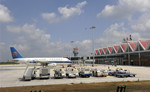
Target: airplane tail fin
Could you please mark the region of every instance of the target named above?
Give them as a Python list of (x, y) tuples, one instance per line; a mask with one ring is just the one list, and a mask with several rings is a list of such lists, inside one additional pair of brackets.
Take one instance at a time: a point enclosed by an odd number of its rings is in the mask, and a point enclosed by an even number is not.
[(10, 47), (11, 52), (13, 60), (15, 58), (23, 58), (23, 56), (21, 56), (21, 55), (14, 47)]

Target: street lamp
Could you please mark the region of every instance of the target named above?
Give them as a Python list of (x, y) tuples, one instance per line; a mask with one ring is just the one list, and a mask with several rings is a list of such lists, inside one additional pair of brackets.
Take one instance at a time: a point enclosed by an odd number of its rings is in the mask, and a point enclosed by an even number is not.
[[(94, 31), (92, 31), (92, 46), (93, 58), (93, 66), (94, 64)], [(97, 27), (93, 26), (89, 28), (92, 30), (96, 28)]]
[(70, 61), (71, 59), (72, 48), (73, 50), (72, 46), (73, 47), (72, 44), (73, 42), (74, 44), (74, 41), (70, 41), (71, 45), (70, 54)]

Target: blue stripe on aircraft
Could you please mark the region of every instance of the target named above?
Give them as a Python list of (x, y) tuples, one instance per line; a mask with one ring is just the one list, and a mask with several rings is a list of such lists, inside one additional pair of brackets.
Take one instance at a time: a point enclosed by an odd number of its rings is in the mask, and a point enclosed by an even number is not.
[(72, 61), (48, 61), (46, 62), (53, 63), (72, 63)]

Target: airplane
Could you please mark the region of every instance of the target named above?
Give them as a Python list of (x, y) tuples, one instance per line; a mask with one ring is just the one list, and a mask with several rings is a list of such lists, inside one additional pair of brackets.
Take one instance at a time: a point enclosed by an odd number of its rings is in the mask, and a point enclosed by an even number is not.
[(40, 64), (44, 63), (49, 64), (49, 63), (55, 66), (57, 62), (58, 63), (72, 63), (72, 61), (67, 58), (60, 57), (56, 57), (44, 58), (24, 58), (14, 47), (10, 47), (11, 52), (13, 60), (12, 58), (11, 60), (12, 62), (25, 63), (42, 63)]

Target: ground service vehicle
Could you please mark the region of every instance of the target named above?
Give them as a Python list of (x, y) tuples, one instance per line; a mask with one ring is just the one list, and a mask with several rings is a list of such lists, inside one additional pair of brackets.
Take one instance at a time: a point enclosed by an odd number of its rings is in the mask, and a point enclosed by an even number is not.
[(108, 72), (106, 70), (100, 69), (93, 69), (92, 72), (93, 76), (98, 77), (107, 77), (108, 76)]
[(90, 77), (92, 74), (91, 70), (88, 68), (83, 68), (79, 69), (79, 76), (82, 77)]
[(128, 71), (121, 68), (119, 70), (118, 68), (114, 71), (108, 71), (108, 75), (110, 75), (118, 77), (135, 77), (136, 74), (131, 73)]
[(46, 66), (42, 66), (41, 68), (40, 66), (40, 72), (39, 76), (40, 74), (40, 79), (43, 78), (48, 78), (49, 80), (50, 74), (50, 67)]
[(57, 68), (55, 69), (54, 70), (54, 78), (63, 78), (65, 75), (64, 70), (63, 72), (61, 68)]
[(114, 76), (115, 71), (112, 70), (108, 70), (108, 75), (110, 76)]
[(115, 74), (113, 74), (117, 77), (135, 77), (136, 74), (130, 73), (129, 71), (125, 70), (116, 70)]
[(78, 75), (78, 70), (76, 68), (68, 67), (66, 70), (66, 77), (71, 78), (76, 78)]

